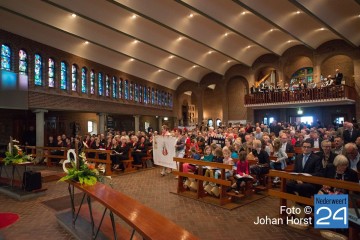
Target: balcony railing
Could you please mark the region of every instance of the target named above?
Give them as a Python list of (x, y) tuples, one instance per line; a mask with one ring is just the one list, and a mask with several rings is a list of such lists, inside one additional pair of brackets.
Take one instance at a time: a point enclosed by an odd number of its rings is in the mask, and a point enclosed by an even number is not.
[(253, 94), (249, 94), (245, 95), (245, 106), (249, 107), (265, 105), (278, 105), (279, 103), (287, 105), (297, 104), (302, 103), (316, 103), (338, 101), (338, 103), (343, 102), (350, 102), (355, 103), (355, 101), (357, 94), (354, 88), (346, 85), (339, 85), (337, 86), (331, 86), (320, 88), (311, 88), (291, 91), (287, 90), (270, 92), (258, 92)]

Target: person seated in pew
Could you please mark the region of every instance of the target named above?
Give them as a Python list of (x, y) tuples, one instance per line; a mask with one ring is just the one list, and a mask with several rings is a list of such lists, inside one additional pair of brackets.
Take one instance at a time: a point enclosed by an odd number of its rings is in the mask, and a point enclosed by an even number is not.
[(201, 160), (209, 162), (212, 162), (214, 157), (213, 153), (212, 155), (212, 150), (210, 146), (206, 146), (204, 150), (204, 156), (201, 157)]
[[(223, 156), (223, 162), (221, 163), (234, 166), (234, 162), (232, 158), (231, 157), (231, 152), (228, 147), (225, 146), (222, 150)], [(233, 170), (226, 169), (225, 172), (225, 178), (226, 180), (233, 176)], [(216, 170), (215, 173), (215, 178), (218, 179), (220, 177), (221, 173), (221, 171), (220, 170)]]
[(241, 151), (239, 154), (239, 161), (237, 161), (236, 168), (235, 177), (234, 177), (236, 180), (235, 186), (234, 185), (233, 183), (232, 188), (235, 187), (235, 194), (239, 194), (239, 191), (246, 186), (246, 182), (249, 181), (253, 180), (253, 178), (250, 174), (249, 176), (250, 171), (249, 170), (249, 164), (246, 158), (247, 157), (247, 153), (245, 151)]
[[(196, 165), (187, 163), (184, 163), (183, 166), (183, 172), (187, 173), (190, 172), (195, 173), (197, 168)], [(196, 160), (200, 160), (201, 158), (201, 157), (197, 152), (195, 147), (191, 147), (190, 150), (190, 154), (189, 158)]]
[(260, 140), (255, 140), (253, 141), (252, 152), (253, 157), (254, 155), (254, 160), (257, 161), (257, 164), (250, 167), (250, 171), (251, 173), (256, 175), (256, 179), (257, 179), (254, 185), (254, 186), (258, 186), (260, 183), (261, 175), (266, 174), (269, 172), (269, 165), (270, 161), (268, 153), (264, 150), (262, 148), (262, 144)]
[[(288, 156), (281, 146), (281, 142), (278, 138), (274, 140), (274, 144), (273, 149), (274, 149), (273, 156), (278, 158), (275, 160), (271, 160), (270, 163), (270, 167), (271, 169), (280, 170), (285, 170), (286, 166), (286, 161), (288, 158)], [(273, 183), (277, 184), (276, 183), (280, 182), (280, 179), (277, 177), (276, 176), (273, 182)]]
[(316, 153), (320, 158), (322, 165), (322, 170), (325, 170), (328, 164), (332, 164), (334, 160), (337, 155), (338, 154), (333, 153), (331, 150), (332, 143), (331, 142), (327, 140), (323, 140), (321, 143), (321, 151), (320, 151)]
[(138, 142), (135, 146), (133, 151), (132, 154), (134, 161), (134, 165), (141, 165), (142, 163), (141, 159), (142, 157), (147, 156), (147, 145), (145, 143), (146, 138), (143, 136), (141, 136)]
[(128, 138), (125, 136), (121, 136), (119, 145), (115, 138), (113, 139), (116, 144), (114, 151), (115, 156), (114, 169), (118, 169), (119, 168), (122, 170), (124, 170), (124, 166), (122, 163), (123, 160), (128, 160), (129, 158), (130, 145), (128, 143)]
[[(326, 167), (324, 171), (324, 177), (329, 178), (345, 181), (355, 182), (358, 183), (359, 181), (357, 172), (350, 168), (348, 159), (343, 155), (341, 154), (336, 156), (333, 162), (334, 163), (329, 163)], [(321, 189), (318, 193), (321, 194), (348, 194), (348, 191), (347, 191), (343, 189), (336, 188), (325, 185), (323, 185)]]
[[(303, 142), (302, 149), (303, 153), (296, 156), (294, 170), (295, 173), (304, 173), (309, 174), (313, 176), (322, 176), (320, 157), (312, 152), (313, 145), (313, 141), (311, 139), (307, 139)], [(309, 183), (305, 183), (299, 180), (294, 180), (292, 181), (288, 181), (286, 185), (286, 192), (306, 197), (310, 197), (319, 191), (319, 186)]]
[[(222, 163), (223, 163), (224, 156), (223, 158), (223, 152), (221, 148), (219, 147), (217, 147), (214, 151), (214, 153), (213, 162)], [(204, 176), (213, 178), (214, 176), (214, 169), (210, 167), (208, 167), (205, 172)], [(212, 187), (213, 186), (217, 185), (211, 182), (209, 183)], [(204, 188), (207, 184), (207, 182), (204, 182)]]

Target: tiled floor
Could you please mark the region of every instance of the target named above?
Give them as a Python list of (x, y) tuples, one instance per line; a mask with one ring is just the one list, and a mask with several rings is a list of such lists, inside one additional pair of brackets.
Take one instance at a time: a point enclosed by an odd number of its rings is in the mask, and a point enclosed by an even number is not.
[[(157, 211), (200, 238), (208, 240), (215, 239), (227, 240), (234, 239), (310, 239), (308, 236), (297, 233), (283, 227), (271, 226), (259, 226), (252, 223), (256, 220), (256, 216), (276, 216), (279, 210), (279, 200), (268, 197), (231, 211), (190, 199), (186, 198), (170, 193), (176, 191), (176, 181), (172, 175), (161, 177), (159, 167), (154, 169), (123, 175), (116, 177), (111, 180), (113, 187), (118, 190), (139, 201), (145, 205)], [(0, 238), (12, 240), (33, 239), (41, 240), (58, 239), (73, 239), (57, 222), (55, 216), (55, 211), (47, 207), (40, 202), (67, 195), (67, 185), (63, 182), (54, 182), (44, 183), (44, 187), (48, 188), (46, 195), (33, 200), (21, 202), (12, 199), (0, 193), (0, 212), (12, 212), (20, 214), (20, 220), (13, 225), (0, 231)]]

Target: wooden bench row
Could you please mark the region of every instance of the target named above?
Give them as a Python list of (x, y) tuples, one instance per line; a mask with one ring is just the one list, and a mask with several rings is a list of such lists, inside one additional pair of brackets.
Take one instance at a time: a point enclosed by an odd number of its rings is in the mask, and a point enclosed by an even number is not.
[[(85, 193), (90, 198), (98, 202), (110, 211), (110, 216), (112, 223), (113, 232), (114, 236), (109, 236), (109, 239), (115, 238), (116, 240), (119, 236), (123, 240), (124, 232), (120, 233), (116, 231), (116, 224), (114, 220), (113, 214), (117, 216), (133, 229), (133, 235), (135, 231), (141, 235), (143, 239), (156, 239), (160, 240), (162, 239), (166, 240), (170, 239), (177, 240), (194, 240), (198, 238), (168, 219), (164, 217), (150, 208), (143, 205), (137, 201), (120, 192), (119, 192), (104, 184), (98, 183), (92, 186), (86, 186), (73, 182), (69, 181), (69, 187), (76, 188)], [(99, 226), (99, 223), (92, 223), (92, 226)], [(95, 210), (89, 209), (90, 214)], [(73, 208), (73, 214), (75, 214), (75, 208)], [(69, 192), (71, 194), (75, 191), (73, 190)]]

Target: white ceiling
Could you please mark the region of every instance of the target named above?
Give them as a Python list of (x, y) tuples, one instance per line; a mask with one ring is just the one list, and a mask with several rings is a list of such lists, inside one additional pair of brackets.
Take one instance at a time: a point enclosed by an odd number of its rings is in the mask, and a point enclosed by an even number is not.
[[(233, 65), (240, 64), (251, 66), (257, 58), (265, 54), (281, 55), (289, 48), (298, 45), (304, 45), (313, 49), (330, 40), (341, 39), (353, 46), (360, 47), (360, 0), (205, 0), (46, 0), (1, 0), (0, 5), (0, 28), (99, 63), (172, 89), (176, 89), (180, 83), (186, 80), (198, 82), (208, 73), (215, 72), (222, 75)], [(74, 12), (77, 17), (71, 17)]]

